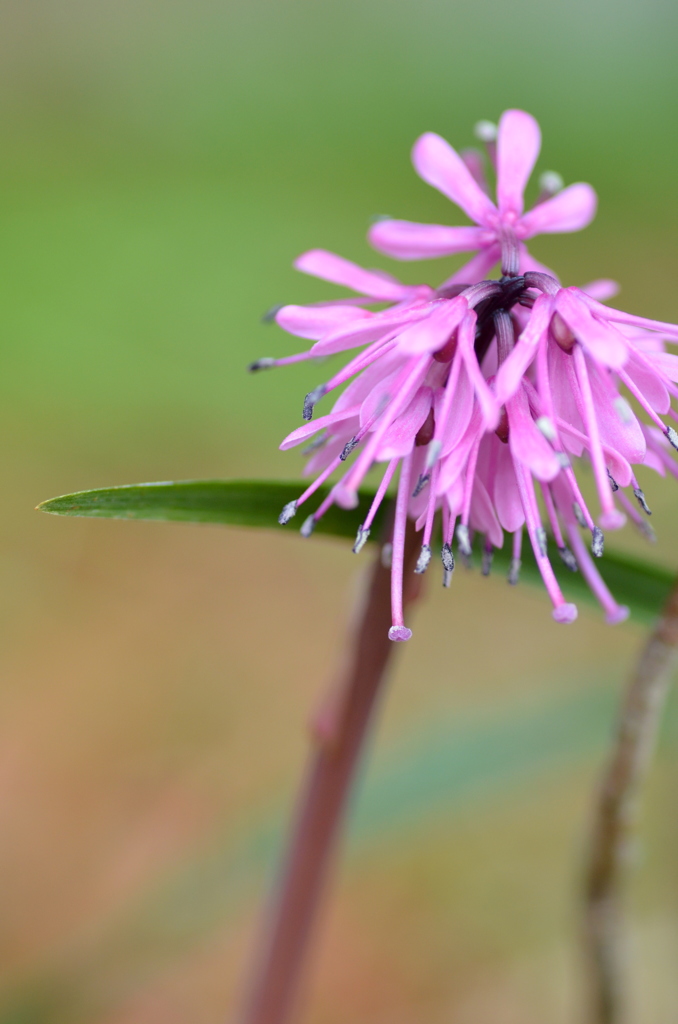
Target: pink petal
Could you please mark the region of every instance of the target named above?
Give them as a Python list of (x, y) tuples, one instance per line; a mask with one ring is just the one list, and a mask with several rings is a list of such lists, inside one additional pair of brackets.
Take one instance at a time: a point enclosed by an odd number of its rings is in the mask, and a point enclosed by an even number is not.
[(497, 197), (499, 209), (502, 215), (512, 211), (518, 215), (523, 213), (523, 193), (539, 153), (541, 144), (541, 135), (539, 127), (535, 119), (525, 112), (516, 109), (504, 111), (499, 122), (497, 142)]
[(288, 305), (283, 307), (276, 313), (275, 320), (283, 329), (292, 334), (300, 337), (317, 340), (342, 325), (374, 316), (370, 312), (356, 307), (343, 305), (307, 306)]
[[(618, 395), (606, 371), (596, 366), (592, 361), (588, 361), (587, 367), (601, 440), (604, 446), (612, 448), (631, 463), (642, 462), (646, 449), (646, 442), (638, 420), (633, 413), (628, 423), (623, 420), (614, 404)], [(628, 363), (625, 370), (631, 375)]]
[(470, 524), (472, 528), (485, 534), (487, 538), (495, 548), (502, 548), (504, 539), (502, 530), (486, 488), (481, 479), (476, 475), (474, 481), (470, 517)]
[(400, 220), (383, 220), (374, 224), (369, 230), (368, 240), (375, 249), (396, 259), (407, 260), (426, 259), (479, 249), (493, 239), (485, 229), (476, 227), (450, 227), (431, 224), (421, 224)]
[(544, 233), (559, 233), (577, 231), (587, 226), (595, 215), (597, 204), (597, 196), (592, 187), (585, 183), (577, 183), (569, 186), (555, 196), (536, 206), (520, 219), (520, 237), (525, 238)]
[(462, 159), (448, 143), (435, 133), (426, 133), (417, 140), (413, 148), (412, 156), (414, 167), (421, 178), (444, 194), (463, 210), (470, 219), (483, 226), (491, 225), (496, 218), (496, 208), (474, 179)]
[(421, 387), (407, 407), (388, 428), (376, 453), (376, 461), (383, 461), (406, 456), (413, 448), (416, 435), (426, 419), (430, 411), (432, 402), (432, 390), (427, 387)]
[[(651, 357), (646, 360), (632, 352), (629, 359), (624, 368), (626, 372), (648, 403), (658, 414), (663, 415), (668, 412), (671, 404), (669, 393), (662, 378), (661, 364), (656, 370), (652, 364), (656, 365), (656, 357)], [(678, 359), (674, 358), (678, 364)]]
[[(470, 422), (474, 404), (474, 391), (464, 365), (461, 366), (454, 397), (442, 438), (441, 458), (445, 456), (460, 442), (466, 431)], [(436, 407), (436, 419), (439, 411)], [(443, 401), (441, 395), (439, 402)]]
[(626, 361), (629, 349), (627, 342), (623, 335), (612, 326), (593, 316), (583, 300), (579, 298), (578, 290), (569, 288), (560, 290), (556, 298), (556, 307), (558, 312), (587, 352), (602, 364), (614, 369), (622, 367)]
[(294, 263), (295, 268), (303, 272), (351, 289), (359, 293), (378, 300), (397, 301), (408, 296), (411, 290), (386, 273), (365, 270), (356, 264), (325, 250), (315, 249), (302, 254)]
[(382, 339), (389, 335), (393, 335), (403, 328), (429, 315), (429, 305), (423, 304), (418, 307), (409, 306), (406, 310), (385, 311), (384, 313), (367, 313), (367, 317), (326, 334), (311, 349), (314, 356), (329, 355)]
[(518, 338), (515, 346), (508, 357), (498, 370), (495, 385), (495, 392), (498, 402), (502, 404), (517, 391), (523, 375), (535, 356), (540, 343), (545, 342), (552, 314), (553, 298), (541, 293), (537, 299), (531, 313), (527, 326)]
[(678, 356), (664, 352), (653, 352), (648, 358), (668, 379), (674, 382), (678, 382)]
[(497, 244), (488, 248), (482, 249), (470, 260), (440, 286), (441, 290), (450, 285), (463, 284), (473, 284), (485, 280), (493, 266), (500, 260), (501, 250)]
[(356, 416), (360, 410), (360, 407), (354, 405), (353, 407), (335, 411), (325, 416), (315, 419), (292, 432), (286, 437), (280, 445), (280, 450), (287, 450), (301, 443), (318, 431), (345, 420)]
[(509, 446), (513, 457), (523, 464), (541, 481), (553, 480), (561, 468), (554, 451), (536, 426), (530, 413), (528, 398), (522, 387), (506, 404), (509, 421)]
[(499, 422), (500, 408), (494, 395), (488, 386), (480, 369), (474, 349), (476, 316), (472, 311), (467, 313), (458, 330), (458, 347), (470, 378), (481, 409), (484, 423), (488, 431), (496, 428)]
[(615, 296), (619, 292), (620, 288), (619, 284), (615, 281), (611, 279), (597, 279), (581, 287), (581, 289), (586, 295), (600, 302), (603, 302)]
[(525, 523), (525, 516), (520, 497), (520, 493), (513, 465), (513, 460), (509, 446), (500, 442), (501, 446), (497, 457), (497, 461), (493, 493), (498, 518), (501, 525), (507, 532), (513, 533)]
[(431, 314), (425, 319), (404, 330), (398, 339), (398, 350), (404, 355), (416, 355), (434, 352), (442, 348), (468, 311), (468, 302), (463, 296), (458, 296), (453, 299), (440, 302), (438, 306), (433, 308)]

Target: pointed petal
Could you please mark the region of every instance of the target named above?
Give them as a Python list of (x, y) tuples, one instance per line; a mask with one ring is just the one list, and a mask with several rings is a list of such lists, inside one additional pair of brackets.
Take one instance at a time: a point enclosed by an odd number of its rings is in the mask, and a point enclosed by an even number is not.
[(318, 340), (328, 333), (346, 324), (373, 316), (373, 314), (358, 307), (341, 305), (311, 306), (288, 305), (281, 308), (275, 315), (275, 319), (279, 326), (291, 334), (308, 339)]
[(325, 250), (315, 249), (302, 254), (294, 263), (296, 269), (311, 275), (351, 289), (361, 294), (380, 300), (397, 301), (408, 296), (412, 290), (386, 273), (366, 270), (352, 262)]
[(407, 260), (426, 259), (479, 249), (493, 238), (485, 229), (477, 227), (450, 227), (432, 224), (421, 224), (400, 220), (383, 220), (373, 224), (368, 233), (368, 240), (375, 249), (396, 259)]
[(468, 302), (463, 296), (458, 296), (453, 299), (444, 301), (425, 319), (404, 330), (398, 339), (398, 350), (405, 355), (416, 355), (435, 352), (443, 347), (468, 311)]
[(413, 449), (416, 436), (426, 419), (430, 411), (432, 402), (432, 390), (427, 387), (421, 387), (407, 407), (396, 419), (387, 430), (384, 436), (376, 454), (376, 461), (383, 461), (403, 457)]
[(501, 526), (508, 532), (512, 533), (519, 529), (525, 522), (525, 516), (513, 464), (513, 460), (509, 446), (500, 442), (501, 447), (498, 454), (494, 484), (494, 499), (498, 518)]
[(583, 347), (597, 361), (613, 369), (622, 367), (628, 358), (629, 347), (625, 338), (617, 329), (592, 315), (584, 301), (580, 299), (577, 289), (560, 289), (556, 299), (556, 309)]
[(423, 306), (414, 308), (409, 306), (407, 310), (387, 311), (383, 313), (367, 313), (367, 317), (325, 334), (311, 349), (314, 356), (328, 355), (383, 339), (388, 335), (393, 335), (413, 323), (427, 316), (429, 312), (428, 308)]
[(553, 299), (549, 296), (542, 293), (538, 297), (532, 310), (527, 326), (518, 338), (515, 346), (508, 357), (498, 370), (495, 385), (495, 393), (498, 401), (501, 405), (518, 390), (523, 375), (535, 356), (540, 343), (546, 343), (547, 334), (552, 313)]
[(302, 426), (289, 434), (280, 445), (280, 450), (287, 450), (301, 443), (319, 431), (330, 426), (355, 417), (360, 412), (360, 406), (355, 405), (352, 407), (340, 410), (318, 418)]
[(489, 387), (479, 367), (474, 348), (476, 316), (472, 311), (467, 313), (459, 328), (458, 335), (458, 345), (464, 364), (472, 383), (481, 410), (484, 423), (488, 430), (495, 429), (499, 421), (500, 409), (496, 399)]
[(535, 425), (530, 412), (528, 399), (524, 389), (520, 389), (506, 404), (509, 421), (509, 445), (512, 456), (523, 464), (541, 481), (553, 480), (560, 470), (560, 465), (553, 450)]
[(581, 290), (590, 297), (600, 302), (603, 302), (615, 296), (620, 290), (620, 285), (615, 281), (611, 279), (597, 279), (582, 286)]
[(435, 133), (426, 133), (420, 137), (414, 145), (412, 156), (414, 167), (421, 178), (440, 191), (463, 210), (470, 219), (483, 226), (489, 225), (496, 216), (496, 208), (474, 179), (462, 159), (448, 143)]
[(470, 524), (472, 528), (484, 533), (495, 548), (502, 548), (504, 536), (486, 487), (477, 474), (474, 480), (470, 514)]
[[(626, 372), (648, 403), (658, 414), (663, 415), (668, 412), (671, 404), (669, 394), (664, 382), (661, 364), (655, 362), (656, 357), (643, 358), (632, 352), (625, 368)], [(674, 358), (678, 364), (678, 358), (674, 356)]]
[(523, 111), (514, 109), (505, 111), (502, 115), (498, 126), (497, 149), (497, 199), (500, 213), (514, 212), (519, 215), (523, 213), (523, 193), (532, 171), (541, 147), (541, 135), (538, 123), (532, 116)]
[(597, 196), (592, 187), (585, 183), (574, 183), (553, 197), (536, 206), (522, 217), (520, 223), (520, 236), (526, 239), (537, 234), (570, 232), (579, 230), (587, 226), (595, 215), (597, 204)]

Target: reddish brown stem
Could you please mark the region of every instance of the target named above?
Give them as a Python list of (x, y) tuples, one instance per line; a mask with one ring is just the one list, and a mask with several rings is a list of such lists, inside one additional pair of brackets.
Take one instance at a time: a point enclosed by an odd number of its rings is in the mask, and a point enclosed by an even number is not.
[[(293, 1012), (308, 948), (354, 774), (373, 709), (396, 645), (388, 639), (390, 619), (390, 574), (377, 557), (370, 574), (367, 591), (351, 631), (350, 647), (338, 686), (314, 727), (315, 742), (295, 817), (286, 860), (266, 926), (241, 1024), (286, 1024)], [(413, 574), (419, 543), (411, 526), (406, 537), (404, 601), (413, 601), (421, 578)]]
[(604, 773), (595, 813), (591, 848), (586, 873), (585, 908), (585, 944), (590, 983), (590, 1024), (619, 1024), (624, 1015), (623, 960), (620, 948), (621, 900), (625, 865), (635, 820), (638, 792), (644, 778), (654, 748), (660, 715), (678, 656), (678, 580), (664, 607), (662, 616), (645, 645), (623, 700), (612, 754)]

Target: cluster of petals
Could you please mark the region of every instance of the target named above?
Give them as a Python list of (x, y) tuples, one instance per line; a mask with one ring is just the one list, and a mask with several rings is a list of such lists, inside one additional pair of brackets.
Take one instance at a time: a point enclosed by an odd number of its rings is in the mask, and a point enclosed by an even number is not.
[[(402, 592), (405, 531), (408, 517), (423, 534), (417, 573), (430, 564), (435, 521), (440, 520), (443, 584), (449, 586), (457, 555), (467, 560), (476, 542), (482, 547), (482, 572), (490, 572), (493, 551), (511, 534), (510, 583), (518, 582), (525, 529), (558, 622), (572, 622), (578, 610), (565, 599), (550, 559), (547, 528), (566, 569), (581, 572), (612, 624), (623, 620), (629, 612), (616, 602), (594, 564), (603, 553), (603, 530), (620, 528), (629, 516), (649, 534), (644, 517), (651, 513), (632, 467), (640, 464), (678, 476), (670, 448), (678, 446), (678, 434), (662, 420), (678, 393), (678, 357), (665, 352), (665, 341), (678, 341), (678, 326), (627, 314), (602, 304), (616, 288), (603, 280), (584, 288), (563, 287), (528, 256), (521, 243), (519, 272), (494, 280), (457, 277), (438, 288), (405, 285), (380, 271), (368, 271), (321, 249), (303, 254), (297, 268), (355, 291), (358, 297), (310, 306), (284, 306), (274, 316), (287, 332), (314, 342), (308, 350), (279, 360), (258, 360), (253, 369), (359, 350), (336, 374), (305, 396), (302, 425), (282, 442), (283, 450), (305, 443), (309, 487), (283, 509), (279, 522), (286, 523), (339, 471), (322, 502), (302, 520), (301, 534), (308, 537), (329, 506), (356, 507), (360, 485), (373, 466), (381, 464), (381, 479), (353, 547), (357, 553), (366, 542), (380, 505), (397, 475), (396, 507), (389, 550), (392, 578), (392, 640), (408, 640), (411, 634), (403, 621)], [(498, 205), (492, 204), (451, 148), (426, 136), (415, 146), (415, 163), (422, 176), (443, 187), (483, 228), (438, 230), (496, 232), (491, 242), (474, 235), (480, 257), (493, 262), (515, 242), (538, 230), (574, 230), (585, 217), (588, 186), (574, 186), (569, 200), (559, 207), (555, 198), (540, 204), (553, 212), (540, 220), (522, 214), (522, 191), (539, 151), (538, 129), (530, 116), (511, 110), (501, 118), (497, 143)], [(592, 513), (581, 492), (571, 459), (584, 456), (590, 461), (597, 490), (597, 506)], [(330, 412), (316, 418), (315, 407), (325, 396), (343, 387)]]
[(532, 116), (522, 110), (507, 110), (499, 121), (496, 144), (491, 150), (496, 172), (496, 204), (491, 200), (480, 161), (459, 154), (439, 135), (429, 132), (420, 137), (414, 145), (412, 156), (415, 169), (422, 179), (437, 189), (459, 207), (476, 226), (447, 226), (384, 218), (372, 226), (368, 238), (375, 249), (400, 260), (427, 259), (464, 252), (477, 252), (476, 256), (451, 278), (453, 282), (482, 280), (500, 258), (507, 234), (514, 236), (518, 245), (520, 271), (539, 269), (526, 250), (524, 242), (538, 234), (572, 232), (586, 227), (594, 217), (597, 203), (595, 191), (587, 183), (575, 183), (554, 195), (540, 196), (531, 210), (524, 212), (524, 191), (540, 152), (541, 138), (539, 126)]

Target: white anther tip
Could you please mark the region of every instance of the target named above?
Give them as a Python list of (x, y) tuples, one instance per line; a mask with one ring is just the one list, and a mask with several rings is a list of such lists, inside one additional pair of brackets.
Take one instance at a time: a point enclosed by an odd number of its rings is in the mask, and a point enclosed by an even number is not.
[(544, 171), (539, 178), (539, 185), (542, 190), (553, 195), (561, 191), (564, 186), (564, 180), (560, 174), (554, 171)]
[(487, 143), (496, 141), (498, 133), (498, 128), (496, 124), (488, 120), (479, 120), (474, 126), (473, 132), (475, 137), (480, 141)]
[(551, 419), (546, 416), (540, 416), (535, 422), (535, 424), (545, 438), (549, 441), (554, 441), (556, 438), (556, 433), (554, 425)]
[(442, 440), (434, 439), (429, 443), (426, 460), (426, 471), (430, 470), (439, 458), (442, 447)]

